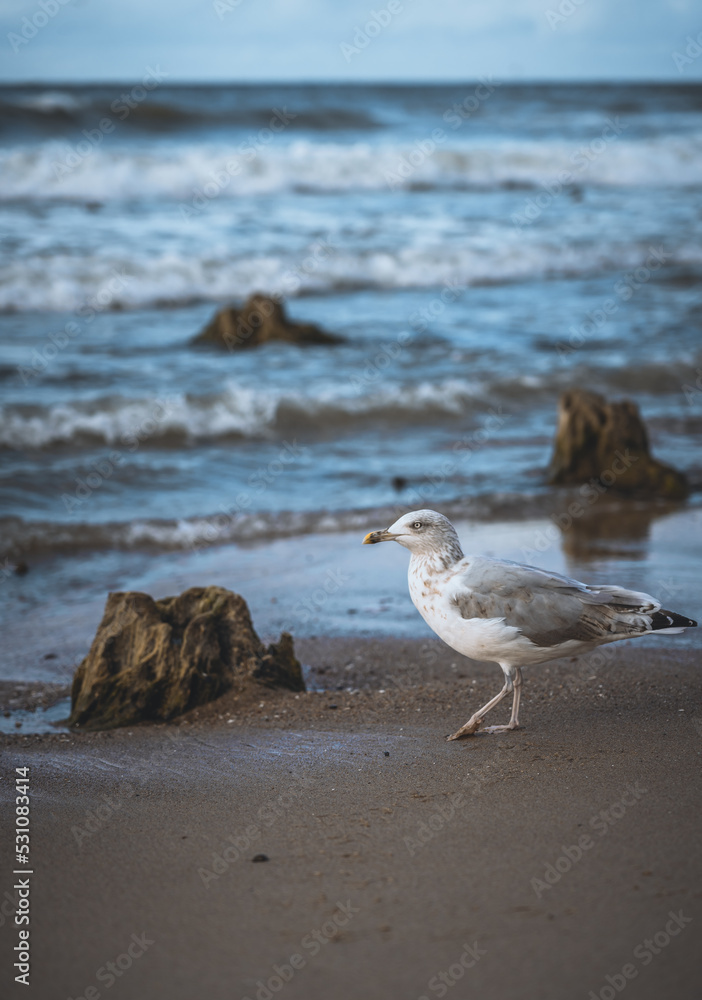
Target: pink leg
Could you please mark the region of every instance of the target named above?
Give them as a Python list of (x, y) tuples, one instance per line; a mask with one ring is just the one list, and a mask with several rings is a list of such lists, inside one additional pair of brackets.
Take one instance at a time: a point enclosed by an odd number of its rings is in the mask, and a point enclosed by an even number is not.
[(519, 727), (518, 714), (521, 694), (522, 680), (520, 667), (503, 666), (506, 676), (506, 682), (502, 690), (471, 717), (468, 722), (447, 739), (454, 740), (475, 734), (484, 720), (484, 716), (502, 700), (509, 692), (513, 690), (513, 701), (511, 717), (509, 724), (489, 727), (479, 731), (492, 733), (513, 730)]

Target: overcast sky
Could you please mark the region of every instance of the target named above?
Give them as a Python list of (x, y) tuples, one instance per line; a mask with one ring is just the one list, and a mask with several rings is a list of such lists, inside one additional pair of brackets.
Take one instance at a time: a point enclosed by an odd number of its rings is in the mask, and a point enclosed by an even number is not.
[(702, 80), (702, 4), (693, 0), (398, 0), (177, 0), (1, 0), (0, 9), (3, 55), (0, 61), (0, 80), (136, 80), (157, 63), (173, 80), (466, 80), (490, 73), (501, 79), (665, 79), (681, 81)]

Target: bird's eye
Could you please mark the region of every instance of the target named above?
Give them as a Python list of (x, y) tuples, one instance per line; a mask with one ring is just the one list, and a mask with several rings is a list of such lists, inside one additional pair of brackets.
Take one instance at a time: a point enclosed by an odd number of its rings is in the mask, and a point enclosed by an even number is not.
[(417, 521), (412, 524), (413, 529), (420, 529), (424, 526), (423, 525), (421, 521)]

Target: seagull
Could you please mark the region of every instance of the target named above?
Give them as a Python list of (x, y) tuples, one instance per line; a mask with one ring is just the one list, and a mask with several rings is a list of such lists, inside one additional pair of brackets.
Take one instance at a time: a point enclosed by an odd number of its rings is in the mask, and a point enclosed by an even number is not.
[[(394, 540), (411, 551), (408, 575), (409, 591), (413, 603), (430, 628), (453, 649), (470, 658), (497, 662), (505, 675), (504, 687), (448, 739), (455, 740), (481, 732), (494, 733), (517, 729), (522, 680), (521, 668), (565, 656), (578, 656), (602, 644), (649, 634), (674, 634), (698, 623), (678, 613), (662, 609), (659, 601), (649, 595), (616, 586), (590, 585), (530, 565), (482, 556), (464, 556), (456, 530), (446, 516), (426, 508), (404, 514), (387, 529), (367, 533), (363, 545)], [(510, 723), (480, 728), (486, 715), (509, 693), (513, 694)]]

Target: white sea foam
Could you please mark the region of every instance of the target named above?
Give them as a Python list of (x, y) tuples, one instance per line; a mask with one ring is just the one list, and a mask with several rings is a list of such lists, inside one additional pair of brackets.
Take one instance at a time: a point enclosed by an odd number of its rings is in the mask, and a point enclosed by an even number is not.
[(81, 100), (78, 96), (64, 91), (49, 90), (17, 98), (8, 101), (8, 105), (33, 111), (37, 111), (50, 117), (59, 112), (72, 113), (86, 104), (85, 99)]
[[(115, 289), (107, 296), (105, 308), (135, 309), (166, 305), (186, 305), (195, 301), (222, 302), (260, 291), (289, 298), (297, 294), (321, 294), (347, 288), (406, 289), (464, 285), (497, 284), (553, 277), (576, 277), (637, 267), (646, 261), (651, 243), (619, 243), (613, 233), (611, 242), (580, 242), (565, 246), (558, 240), (543, 236), (535, 229), (522, 234), (507, 224), (498, 232), (467, 234), (460, 245), (419, 233), (414, 244), (379, 250), (352, 252), (347, 248), (326, 254), (307, 271), (299, 267), (301, 260), (292, 253), (273, 255), (234, 254), (221, 250), (157, 253), (122, 252), (38, 254), (8, 261), (0, 274), (0, 312), (43, 311), (72, 312), (88, 305), (104, 290)], [(665, 266), (699, 266), (702, 262), (700, 246), (678, 244)]]
[[(74, 556), (81, 552), (104, 550), (129, 550), (153, 548), (159, 550), (201, 550), (213, 546), (242, 542), (262, 541), (311, 534), (324, 534), (348, 531), (366, 532), (368, 524), (387, 523), (396, 517), (396, 508), (382, 506), (363, 509), (258, 511), (251, 512), (223, 506), (205, 515), (176, 519), (137, 518), (131, 521), (74, 524), (63, 521), (28, 521), (18, 518), (7, 518), (0, 521), (0, 532), (6, 553), (43, 554), (67, 552)], [(443, 501), (442, 508), (447, 514), (478, 519), (506, 518), (546, 512), (548, 502), (520, 493), (493, 493), (474, 497)]]
[[(554, 181), (565, 170), (575, 183), (614, 186), (700, 186), (702, 173), (702, 134), (651, 139), (610, 139), (604, 152), (589, 150), (588, 142), (520, 141), (477, 145), (451, 144), (451, 137), (428, 156), (415, 144), (328, 143), (299, 140), (259, 148), (256, 155), (238, 153), (237, 146), (183, 144), (158, 150), (124, 148), (111, 141), (110, 147), (85, 143), (82, 151), (74, 144), (52, 140), (29, 146), (15, 146), (0, 152), (0, 172), (3, 178), (0, 200), (50, 199), (106, 202), (160, 197), (190, 205), (207, 184), (216, 197), (242, 197), (291, 190), (334, 192), (361, 190), (388, 190), (391, 186), (474, 187), (537, 186)], [(236, 172), (228, 172), (228, 165), (236, 162)]]
[(150, 441), (156, 444), (172, 443), (181, 445), (229, 437), (263, 437), (298, 424), (323, 421), (341, 423), (372, 418), (401, 418), (416, 414), (459, 415), (466, 412), (482, 398), (482, 388), (475, 383), (460, 378), (409, 385), (390, 385), (363, 393), (358, 393), (350, 382), (324, 385), (306, 393), (230, 384), (224, 392), (208, 397), (169, 396), (161, 400), (148, 399), (116, 401), (109, 399), (82, 405), (55, 405), (31, 413), (12, 407), (0, 408), (0, 446), (16, 449), (37, 449), (57, 445), (97, 442), (130, 449), (137, 440), (140, 446)]
[(121, 522), (75, 524), (51, 521), (26, 521), (16, 518), (2, 520), (0, 528), (5, 551), (39, 554), (65, 551), (75, 555), (80, 552), (100, 550), (125, 550), (151, 548), (162, 550), (194, 550), (233, 542), (271, 539), (314, 533), (364, 529), (370, 514), (366, 511), (342, 510), (337, 512), (321, 511), (248, 512), (224, 508), (209, 515), (169, 520), (145, 518)]

